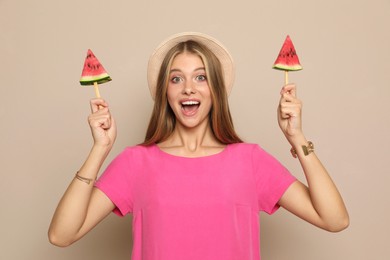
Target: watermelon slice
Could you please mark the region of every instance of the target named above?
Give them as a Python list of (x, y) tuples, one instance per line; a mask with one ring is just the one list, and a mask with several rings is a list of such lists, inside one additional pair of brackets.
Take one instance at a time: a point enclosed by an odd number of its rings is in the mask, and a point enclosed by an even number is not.
[(84, 65), (80, 81), (81, 86), (82, 85), (94, 85), (94, 83), (100, 84), (105, 83), (112, 80), (102, 65), (90, 49), (88, 49), (87, 56), (86, 56)]
[(273, 66), (274, 69), (282, 70), (287, 71), (296, 71), (301, 70), (303, 69), (301, 65), (300, 64), (299, 59), (293, 44), (288, 34), (278, 56)]

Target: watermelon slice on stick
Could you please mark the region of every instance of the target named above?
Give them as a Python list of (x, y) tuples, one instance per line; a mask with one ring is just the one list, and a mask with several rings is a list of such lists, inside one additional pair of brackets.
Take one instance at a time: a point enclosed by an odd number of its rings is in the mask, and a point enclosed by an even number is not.
[(286, 39), (273, 66), (274, 69), (283, 70), (285, 71), (285, 83), (287, 86), (288, 82), (288, 71), (296, 71), (301, 70), (303, 69), (301, 65), (300, 64), (299, 59), (294, 46), (288, 34), (286, 38)]
[(99, 84), (105, 83), (112, 80), (102, 65), (90, 49), (88, 49), (87, 55), (85, 59), (84, 65), (80, 81), (80, 84), (84, 86), (85, 85), (93, 85), (95, 90), (96, 97), (100, 98), (100, 94), (99, 90), (98, 85)]

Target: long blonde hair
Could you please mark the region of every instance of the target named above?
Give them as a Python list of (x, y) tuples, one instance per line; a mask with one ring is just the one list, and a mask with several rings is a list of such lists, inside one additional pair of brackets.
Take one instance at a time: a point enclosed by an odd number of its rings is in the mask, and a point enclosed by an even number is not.
[(154, 107), (144, 141), (141, 145), (147, 146), (165, 141), (173, 132), (176, 124), (176, 118), (171, 108), (168, 103), (167, 96), (167, 89), (171, 65), (175, 57), (179, 54), (186, 52), (198, 55), (202, 60), (205, 66), (207, 78), (210, 89), (212, 100), (212, 107), (209, 116), (210, 126), (215, 137), (218, 141), (224, 144), (239, 143), (242, 141), (235, 132), (231, 115), (228, 103), (228, 98), (224, 82), (221, 64), (216, 56), (205, 46), (195, 41), (191, 41), (182, 42), (173, 47), (167, 54), (162, 62), (157, 81)]

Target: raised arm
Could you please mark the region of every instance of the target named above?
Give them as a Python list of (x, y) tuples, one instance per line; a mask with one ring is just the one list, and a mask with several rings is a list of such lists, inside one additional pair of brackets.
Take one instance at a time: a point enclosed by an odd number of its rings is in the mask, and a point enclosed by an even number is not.
[(341, 196), (336, 186), (325, 168), (314, 152), (310, 152), (310, 146), (305, 155), (305, 150), (304, 146), (308, 147), (308, 141), (303, 134), (301, 117), (302, 103), (296, 96), (296, 86), (291, 84), (283, 87), (281, 91), (281, 96), (278, 109), (278, 120), (280, 128), (295, 151), (301, 165), (307, 181), (307, 186), (298, 181), (291, 185), (279, 201), (279, 205), (301, 218), (323, 229), (333, 232), (337, 232), (346, 228), (349, 224), (349, 218), (348, 213)]
[(108, 199), (104, 193), (94, 187), (94, 183), (101, 166), (109, 153), (115, 141), (116, 135), (116, 125), (114, 120), (109, 111), (108, 105), (103, 99), (95, 99), (90, 102), (92, 112), (88, 119), (94, 141), (94, 144), (86, 160), (70, 184), (59, 203), (52, 219), (48, 233), (50, 242), (55, 245), (60, 246), (68, 246), (82, 237), (105, 217), (114, 209), (114, 204)]

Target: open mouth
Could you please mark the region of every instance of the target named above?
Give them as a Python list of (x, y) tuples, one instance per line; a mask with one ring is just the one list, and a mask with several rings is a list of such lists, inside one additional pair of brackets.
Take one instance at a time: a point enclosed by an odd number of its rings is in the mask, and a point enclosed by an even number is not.
[(191, 100), (189, 101), (187, 101), (181, 102), (182, 109), (185, 113), (186, 114), (194, 114), (192, 113), (196, 112), (200, 105), (200, 103), (199, 101)]

